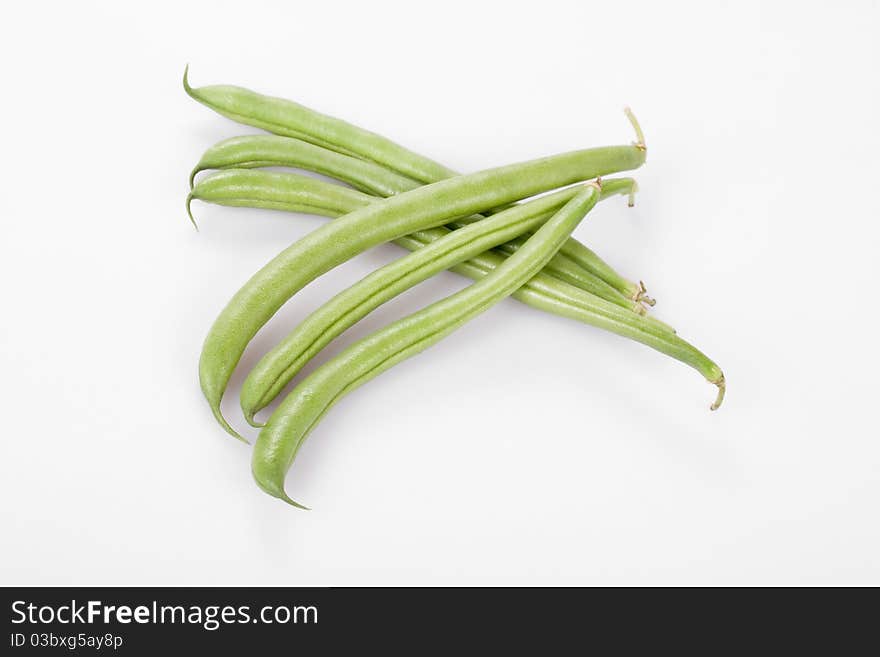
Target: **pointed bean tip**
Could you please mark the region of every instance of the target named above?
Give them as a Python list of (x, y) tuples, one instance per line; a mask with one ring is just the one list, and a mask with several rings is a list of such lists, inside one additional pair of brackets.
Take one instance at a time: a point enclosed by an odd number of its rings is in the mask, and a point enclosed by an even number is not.
[(186, 210), (189, 218), (196, 231), (199, 232), (199, 228), (197, 223), (192, 213), (191, 208), (191, 203), (194, 197), (192, 193), (188, 193), (186, 200)]
[(272, 459), (266, 460), (262, 453), (261, 446), (262, 432), (261, 437), (258, 441), (253, 453), (251, 468), (252, 475), (259, 488), (269, 495), (285, 502), (293, 507), (308, 511), (310, 508), (295, 501), (285, 492), (284, 483), (286, 468), (282, 469)]
[(194, 95), (193, 90), (188, 81), (188, 70), (189, 66), (188, 62), (185, 66), (183, 77), (183, 86), (185, 91), (189, 96), (193, 97)]
[(245, 438), (231, 427), (223, 416), (218, 404), (211, 403), (211, 409), (214, 416), (223, 429), (233, 437), (239, 440), (245, 444), (250, 445), (250, 441)]
[(297, 502), (288, 496), (282, 487), (279, 498), (288, 504), (296, 508), (306, 511), (311, 511), (310, 508)]

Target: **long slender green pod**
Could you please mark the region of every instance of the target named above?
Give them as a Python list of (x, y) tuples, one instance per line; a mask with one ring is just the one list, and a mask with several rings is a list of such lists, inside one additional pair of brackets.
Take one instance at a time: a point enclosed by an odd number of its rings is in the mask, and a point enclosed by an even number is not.
[[(188, 65), (183, 76), (183, 88), (194, 100), (235, 121), (262, 129), (275, 134), (301, 140), (338, 153), (376, 162), (388, 171), (422, 183), (433, 183), (459, 174), (443, 165), (409, 150), (377, 134), (288, 100), (264, 95), (240, 87), (223, 85), (194, 88), (188, 84)], [(644, 295), (644, 286), (628, 281), (590, 249), (571, 238), (561, 251), (577, 266), (602, 279), (630, 300), (653, 302)], [(252, 143), (247, 136), (225, 147), (223, 153), (213, 153), (227, 167), (238, 150), (245, 167), (260, 159), (284, 166), (283, 157), (290, 157), (290, 166), (302, 166), (295, 163), (302, 157), (294, 143), (260, 142), (257, 137)], [(645, 149), (644, 135), (631, 111), (626, 107), (626, 113), (636, 132), (638, 148)]]
[(560, 209), (515, 253), (490, 274), (466, 288), (386, 327), (359, 341), (314, 371), (279, 406), (260, 433), (252, 456), (252, 471), (259, 486), (266, 492), (295, 506), (302, 507), (288, 496), (284, 489), (284, 479), (302, 443), (327, 411), (346, 394), (396, 364), (419, 353), (442, 339), (516, 290), (539, 272), (585, 215), (599, 201), (600, 189), (596, 183), (589, 183)]
[(640, 167), (644, 162), (645, 150), (635, 145), (601, 147), (571, 152), (442, 180), (363, 207), (319, 228), (284, 250), (251, 278), (226, 306), (212, 326), (204, 343), (199, 364), (200, 384), (216, 419), (231, 435), (244, 440), (222, 417), (220, 403), (230, 377), (247, 345), (261, 327), (299, 290), (317, 277), (371, 247), (397, 239), (415, 231), (443, 225), (458, 217), (463, 217), (577, 182)]
[(216, 144), (208, 149), (191, 172), (190, 179), (191, 188), (196, 174), (209, 169), (242, 169), (277, 166), (293, 167), (315, 172), (341, 180), (366, 193), (386, 197), (418, 187), (422, 184), (376, 163), (350, 156), (298, 139), (274, 135), (246, 135), (229, 138)]
[[(578, 193), (578, 188), (567, 189), (520, 204), (475, 223), (462, 227), (379, 269), (334, 297), (309, 315), (256, 364), (243, 383), (241, 394), (241, 406), (247, 421), (253, 426), (262, 426), (254, 422), (254, 415), (272, 401), (302, 368), (309, 361), (336, 337), (382, 304), (440, 271), (447, 269), (525, 232), (535, 230)], [(603, 180), (602, 197), (617, 193), (629, 193), (635, 183), (633, 179)]]
[(230, 85), (218, 85), (193, 88), (188, 84), (188, 65), (183, 78), (184, 89), (192, 98), (232, 120), (277, 134), (300, 139), (319, 145), (380, 163), (422, 183), (430, 183), (458, 175), (454, 171), (407, 149), (378, 134), (360, 128), (337, 118), (320, 113), (288, 100), (259, 94), (244, 88)]
[(193, 187), (186, 199), (187, 213), (195, 224), (191, 209), (192, 200), (196, 200), (233, 207), (249, 207), (315, 214), (323, 216), (336, 217), (366, 206), (378, 199), (356, 190), (295, 174), (245, 170), (229, 169), (206, 175)]

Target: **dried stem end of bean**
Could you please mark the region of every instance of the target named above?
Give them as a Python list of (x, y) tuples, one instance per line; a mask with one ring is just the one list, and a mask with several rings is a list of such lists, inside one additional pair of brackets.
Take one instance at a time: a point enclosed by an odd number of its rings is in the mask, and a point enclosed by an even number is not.
[(639, 303), (641, 303), (651, 307), (655, 306), (656, 302), (653, 298), (647, 295), (647, 290), (645, 285), (643, 281), (639, 281), (639, 289), (634, 300)]
[(629, 194), (628, 199), (628, 207), (634, 207), (635, 203), (635, 196), (638, 191), (638, 185), (635, 179), (632, 179), (632, 183)]
[(630, 107), (626, 106), (624, 111), (632, 126), (636, 133), (637, 139), (638, 141), (633, 144), (638, 149), (646, 152), (647, 149), (644, 136), (641, 127)]
[(726, 382), (723, 373), (718, 379), (712, 382), (712, 383), (718, 387), (718, 391), (716, 399), (710, 407), (710, 411), (714, 411), (719, 408), (723, 401), (726, 390)]

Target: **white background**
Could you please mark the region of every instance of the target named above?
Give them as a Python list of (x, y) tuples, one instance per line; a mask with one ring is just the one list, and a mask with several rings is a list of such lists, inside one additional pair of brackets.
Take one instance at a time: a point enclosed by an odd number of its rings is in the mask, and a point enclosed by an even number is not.
[[(179, 3), (133, 11), (120, 3), (25, 3), (6, 13), (1, 29), (2, 129), (0, 389), (4, 438), (0, 444), (0, 584), (880, 584), (880, 443), (877, 426), (879, 100), (878, 2), (818, 3), (468, 3)], [(619, 199), (601, 205), (576, 234), (629, 276), (644, 279), (659, 302), (655, 312), (720, 363), (729, 379), (729, 398), (717, 414), (707, 411), (714, 390), (692, 370), (637, 344), (506, 300), (428, 352), (381, 376), (339, 404), (313, 433), (286, 480), (289, 492), (315, 510), (299, 512), (260, 492), (250, 478), (249, 450), (216, 427), (198, 389), (196, 365), (203, 336), (226, 301), (259, 266), (324, 219), (197, 204), (198, 234), (183, 214), (188, 171), (204, 149), (223, 138), (248, 131), (188, 99), (179, 82), (186, 62), (194, 85), (231, 83), (286, 97), (368, 127), (464, 172), (580, 147), (628, 142), (632, 135), (620, 108), (630, 103), (643, 123), (650, 151), (635, 210)], [(243, 360), (248, 366), (312, 308), (400, 252), (390, 246), (373, 250), (303, 290), (257, 337)], [(376, 313), (324, 354), (465, 284), (445, 273)], [(224, 408), (241, 428), (236, 409), (241, 367)]]

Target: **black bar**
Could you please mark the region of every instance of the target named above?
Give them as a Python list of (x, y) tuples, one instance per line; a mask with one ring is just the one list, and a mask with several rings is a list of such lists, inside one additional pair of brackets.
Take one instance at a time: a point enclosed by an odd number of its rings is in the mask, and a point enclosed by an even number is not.
[(320, 654), (342, 647), (420, 654), (430, 649), (470, 653), (480, 645), (487, 650), (528, 648), (542, 654), (594, 652), (617, 654), (660, 649), (712, 654), (720, 650), (791, 650), (796, 644), (836, 654), (863, 654), (866, 646), (876, 647), (877, 594), (869, 589), (642, 589), (286, 588), (31, 588), (1, 588), (5, 629), (0, 654), (179, 654), (193, 650), (251, 651), (269, 647), (284, 650), (315, 650)]

